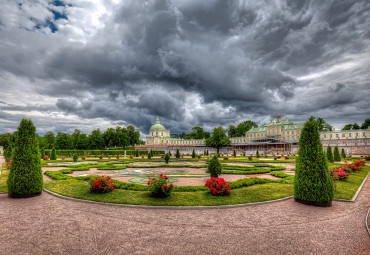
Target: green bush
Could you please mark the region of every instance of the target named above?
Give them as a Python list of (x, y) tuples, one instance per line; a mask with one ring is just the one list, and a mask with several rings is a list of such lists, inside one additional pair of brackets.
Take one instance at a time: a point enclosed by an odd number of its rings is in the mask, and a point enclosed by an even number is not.
[(169, 180), (167, 176), (162, 174), (161, 174), (158, 176), (153, 178), (149, 178), (148, 185), (150, 188), (150, 192), (147, 194), (151, 197), (160, 198), (164, 198), (170, 195), (171, 192), (174, 186), (173, 184), (169, 184)]
[(42, 160), (45, 156), (45, 151), (43, 147), (41, 149), (41, 158)]
[(326, 152), (327, 159), (330, 163), (334, 163), (334, 157), (332, 151), (332, 149), (330, 145), (328, 145), (327, 150), (327, 154)]
[(152, 155), (151, 157), (151, 153), (148, 153), (148, 159), (151, 159)]
[(221, 164), (220, 162), (216, 155), (214, 155), (214, 156), (208, 165), (207, 170), (208, 173), (210, 173), (211, 177), (215, 177), (216, 179), (220, 174), (221, 176), (222, 170)]
[(256, 157), (259, 158), (260, 156), (258, 149), (256, 152)]
[(334, 161), (341, 161), (341, 158), (338, 147), (336, 146), (335, 145), (334, 152)]
[(78, 156), (76, 155), (75, 156), (74, 154), (73, 159), (75, 162), (78, 160)]
[(346, 154), (344, 150), (344, 148), (342, 148), (341, 155), (342, 158), (345, 159), (346, 159)]
[(167, 165), (170, 159), (170, 155), (168, 153), (165, 155), (165, 160)]
[(176, 153), (176, 158), (180, 158), (179, 148), (178, 150), (177, 148)]
[(15, 140), (13, 158), (7, 183), (9, 196), (14, 197), (29, 197), (41, 194), (43, 186), (43, 180), (41, 168), (41, 159), (38, 142), (36, 137), (35, 128), (31, 120), (23, 119), (20, 123)]
[(192, 154), (192, 158), (195, 158), (196, 154), (195, 156), (195, 152), (193, 148)]
[(57, 159), (56, 154), (55, 148), (53, 146), (51, 153), (50, 160), (56, 160)]
[(333, 200), (334, 194), (333, 184), (329, 174), (328, 163), (323, 151), (317, 124), (317, 122), (311, 117), (304, 125), (299, 142), (299, 149), (298, 153), (299, 157), (296, 158), (296, 165), (294, 183), (294, 198), (301, 202), (307, 201), (316, 202), (329, 202)]
[(95, 193), (108, 193), (115, 190), (114, 187), (114, 185), (110, 176), (103, 176), (101, 177), (95, 177), (95, 179), (91, 179), (90, 178), (89, 183), (90, 189), (89, 187), (90, 192)]

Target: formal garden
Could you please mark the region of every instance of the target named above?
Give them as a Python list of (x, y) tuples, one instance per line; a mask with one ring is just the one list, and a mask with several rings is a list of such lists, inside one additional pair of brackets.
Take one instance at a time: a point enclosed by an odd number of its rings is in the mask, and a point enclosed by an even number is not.
[(231, 155), (212, 155), (207, 151), (201, 154), (182, 154), (178, 151), (172, 154), (160, 151), (112, 150), (40, 150), (35, 137), (35, 128), (30, 120), (22, 120), (18, 129), (17, 136), (13, 149), (4, 151), (5, 162), (2, 167), (0, 181), (0, 192), (8, 192), (10, 197), (28, 197), (41, 194), (43, 188), (54, 193), (73, 198), (109, 203), (160, 206), (206, 206), (240, 204), (268, 201), (294, 196), (296, 201), (311, 204), (330, 203), (334, 199), (352, 200), (370, 170), (370, 166), (365, 165), (366, 158), (347, 157), (336, 148), (323, 152), (315, 122), (311, 120), (307, 121), (300, 142), (300, 149), (297, 155), (258, 155), (236, 155), (236, 151)]

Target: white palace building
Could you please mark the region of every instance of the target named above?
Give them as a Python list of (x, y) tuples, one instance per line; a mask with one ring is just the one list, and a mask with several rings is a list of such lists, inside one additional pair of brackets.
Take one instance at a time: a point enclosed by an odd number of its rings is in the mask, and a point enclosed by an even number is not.
[[(303, 125), (303, 123), (294, 123), (286, 119), (281, 121), (281, 117), (278, 113), (276, 120), (272, 120), (268, 123), (256, 128), (253, 128), (246, 132), (244, 137), (230, 137), (231, 145), (220, 150), (221, 153), (231, 153), (234, 149), (238, 153), (255, 154), (256, 150), (261, 154), (290, 154), (297, 153), (298, 149), (298, 143)], [(191, 153), (193, 149), (198, 153), (203, 153), (205, 149), (213, 153), (217, 149), (206, 147), (205, 139), (179, 139), (170, 137), (170, 130), (165, 129), (157, 116), (156, 123), (149, 129), (149, 136), (146, 137), (146, 145), (139, 145), (134, 148), (141, 150), (157, 150), (174, 152), (178, 149), (183, 153)], [(342, 147), (347, 154), (370, 154), (370, 128), (363, 130), (333, 131), (321, 132), (320, 136), (324, 149), (329, 145), (333, 147), (337, 145), (341, 151)]]

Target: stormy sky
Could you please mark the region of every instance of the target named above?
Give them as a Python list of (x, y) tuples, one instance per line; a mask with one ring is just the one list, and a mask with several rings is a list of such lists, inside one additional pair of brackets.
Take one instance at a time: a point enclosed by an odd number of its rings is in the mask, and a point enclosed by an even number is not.
[(23, 117), (32, 119), (40, 135), (48, 131), (59, 132), (72, 132), (76, 127), (86, 134), (97, 128), (104, 130), (108, 127), (133, 125), (142, 132), (142, 139), (158, 115), (163, 125), (173, 133), (190, 132), (191, 127), (198, 125), (208, 130), (219, 125), (226, 126), (250, 119), (262, 124), (275, 117), (277, 113), (294, 122), (303, 122), (311, 115), (323, 118), (337, 129), (348, 123), (361, 123), (370, 116), (370, 0), (358, 1), (298, 1), (188, 0), (115, 0), (72, 0), (54, 1), (40, 0), (26, 1), (2, 0), (0, 11), (0, 133), (13, 132)]

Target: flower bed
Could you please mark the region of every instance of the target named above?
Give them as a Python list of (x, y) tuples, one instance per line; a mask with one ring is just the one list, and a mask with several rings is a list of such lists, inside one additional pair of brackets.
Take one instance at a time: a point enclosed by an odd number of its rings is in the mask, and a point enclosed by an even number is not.
[(170, 195), (171, 192), (174, 186), (172, 183), (169, 186), (169, 180), (167, 176), (160, 173), (159, 178), (149, 178), (148, 185), (150, 187), (150, 191), (147, 196), (159, 198), (164, 198)]
[(231, 193), (230, 190), (230, 185), (222, 178), (216, 178), (212, 177), (211, 180), (207, 180), (205, 186), (209, 188), (209, 189), (213, 195), (221, 196), (228, 195)]
[(95, 177), (95, 179), (90, 179), (89, 183), (90, 187), (89, 190), (94, 193), (107, 193), (115, 190), (114, 185), (112, 181), (110, 176), (103, 176), (101, 177)]

